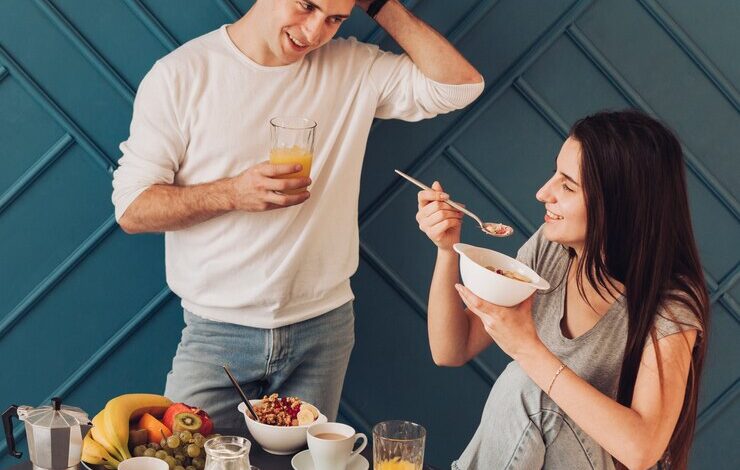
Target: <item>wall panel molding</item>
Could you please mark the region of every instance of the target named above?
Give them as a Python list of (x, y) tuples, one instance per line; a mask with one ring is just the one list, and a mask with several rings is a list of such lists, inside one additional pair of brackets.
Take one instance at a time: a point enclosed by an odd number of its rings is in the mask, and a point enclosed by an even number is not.
[(20, 303), (4, 316), (0, 322), (0, 340), (2, 340), (23, 317), (67, 275), (83, 260), (108, 236), (118, 227), (112, 214), (105, 222), (101, 225), (83, 242), (61, 263), (55, 268), (38, 284), (28, 293)]
[(705, 75), (709, 80), (723, 95), (734, 108), (738, 112), (740, 112), (740, 96), (735, 88), (732, 84), (713, 63), (705, 53), (699, 48), (685, 31), (671, 17), (656, 0), (637, 0), (651, 16), (664, 30)]
[(66, 132), (12, 185), (0, 196), (0, 215), (27, 189), (29, 188), (34, 181), (72, 146), (74, 139)]
[[(375, 269), (377, 273), (381, 276), (392, 289), (396, 291), (420, 318), (425, 324), (427, 319), (425, 302), (409, 287), (395, 271), (382, 260), (382, 257), (377, 254), (365, 243), (361, 240), (360, 245), (361, 255), (366, 262)], [(498, 376), (494, 370), (479, 357), (475, 357), (466, 366), (470, 367), (480, 376), (482, 380), (492, 386)]]
[(8, 52), (0, 44), (0, 58), (12, 73), (14, 77), (29, 95), (65, 129), (75, 140), (93, 159), (104, 171), (110, 174), (116, 166), (115, 162), (101, 150), (99, 146), (86, 134), (79, 127), (66, 112), (62, 110), (56, 102), (45, 92), (41, 86), (28, 75)]
[[(567, 29), (568, 35), (583, 52), (633, 106), (651, 114), (659, 117), (647, 102), (627, 81), (581, 30), (575, 24)], [(706, 167), (688, 148), (684, 142), (683, 145), (687, 166), (732, 214), (736, 219), (740, 219), (740, 206), (735, 198), (716, 178)]]
[(696, 429), (696, 435), (701, 434), (708, 424), (718, 417), (721, 412), (734, 401), (740, 391), (740, 378), (739, 378), (709, 405), (701, 412), (697, 418)]
[(167, 50), (172, 51), (180, 45), (173, 35), (169, 32), (154, 14), (145, 6), (141, 0), (123, 0), (124, 2), (134, 14), (153, 35)]
[(238, 8), (229, 0), (214, 0), (218, 6), (225, 14), (231, 21), (235, 21), (239, 19), (242, 15)]
[(133, 105), (133, 100), (135, 92), (132, 87), (115, 69), (94, 47), (49, 0), (35, 0), (36, 5), (76, 48), (83, 56), (130, 105)]

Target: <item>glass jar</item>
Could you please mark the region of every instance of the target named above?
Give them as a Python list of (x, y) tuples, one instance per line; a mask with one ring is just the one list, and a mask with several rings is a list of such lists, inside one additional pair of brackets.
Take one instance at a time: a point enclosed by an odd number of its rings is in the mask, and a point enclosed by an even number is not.
[(206, 441), (204, 446), (206, 453), (205, 470), (250, 470), (249, 454), (251, 447), (251, 443), (247, 438), (236, 436), (219, 436), (211, 438)]

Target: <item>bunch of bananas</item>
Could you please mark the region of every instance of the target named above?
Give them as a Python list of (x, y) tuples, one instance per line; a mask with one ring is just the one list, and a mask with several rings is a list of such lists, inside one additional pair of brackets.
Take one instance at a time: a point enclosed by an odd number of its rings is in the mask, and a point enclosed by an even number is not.
[(103, 465), (108, 468), (116, 468), (120, 462), (132, 457), (128, 447), (129, 433), (129, 423), (146, 413), (160, 417), (173, 402), (164, 396), (153, 394), (125, 394), (112, 399), (108, 402), (103, 410), (94, 417), (92, 421), (93, 427), (83, 441), (82, 461), (95, 465)]

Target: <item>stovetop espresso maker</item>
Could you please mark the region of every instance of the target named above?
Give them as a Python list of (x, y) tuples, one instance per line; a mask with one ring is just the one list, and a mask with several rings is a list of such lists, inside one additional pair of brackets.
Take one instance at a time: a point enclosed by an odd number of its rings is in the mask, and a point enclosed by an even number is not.
[(2, 419), (10, 455), (18, 458), (22, 458), (22, 453), (16, 450), (12, 419), (14, 416), (24, 422), (30, 457), (34, 470), (72, 470), (77, 468), (81, 460), (83, 439), (92, 426), (87, 413), (79, 408), (63, 405), (60, 398), (54, 397), (51, 406), (34, 407), (13, 405), (3, 413)]

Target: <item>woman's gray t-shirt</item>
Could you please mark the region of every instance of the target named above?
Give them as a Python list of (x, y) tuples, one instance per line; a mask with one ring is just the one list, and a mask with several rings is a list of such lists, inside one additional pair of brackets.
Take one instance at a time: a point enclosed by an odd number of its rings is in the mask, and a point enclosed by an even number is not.
[[(584, 334), (572, 339), (563, 335), (560, 325), (564, 312), (566, 273), (571, 259), (565, 246), (546, 240), (540, 228), (519, 250), (517, 259), (528, 265), (554, 287), (549, 291), (536, 295), (533, 305), (532, 314), (540, 339), (567, 367), (607, 396), (616, 399), (619, 379), (627, 337), (628, 319), (624, 297), (619, 297), (593, 327)], [(658, 339), (688, 329), (702, 329), (693, 313), (682, 305), (676, 304), (668, 308), (661, 309), (654, 322)], [(480, 425), (472, 440), (456, 465), (462, 469), (468, 469), (467, 463), (482, 462), (479, 453), (486, 453), (487, 436), (497, 432), (496, 423), (486, 413), (497, 408), (490, 402), (484, 410)], [(507, 367), (497, 380), (494, 388), (503, 387), (510, 394), (513, 388), (535, 388), (545, 398), (545, 393), (530, 380), (523, 380), (521, 368), (515, 363)], [(664, 318), (664, 316), (676, 319), (679, 323)], [(492, 389), (489, 401), (495, 396)], [(533, 390), (519, 390), (523, 394)], [(680, 325), (685, 323), (693, 326)]]

